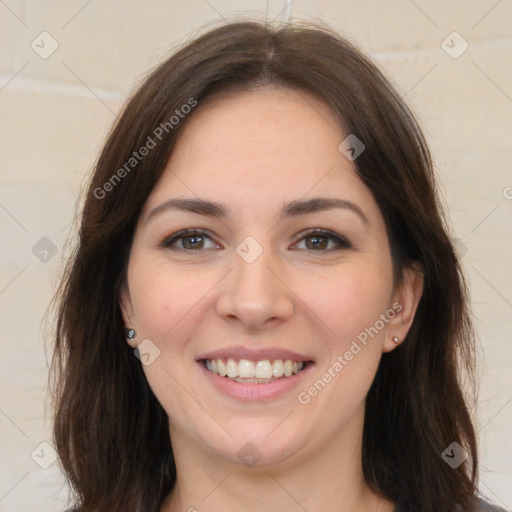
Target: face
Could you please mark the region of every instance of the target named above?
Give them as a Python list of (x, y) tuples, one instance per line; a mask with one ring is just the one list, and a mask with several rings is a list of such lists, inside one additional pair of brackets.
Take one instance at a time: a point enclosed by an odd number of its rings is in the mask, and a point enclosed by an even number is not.
[(406, 278), (400, 288), (394, 288), (390, 249), (383, 218), (373, 196), (355, 172), (354, 164), (337, 148), (347, 135), (341, 132), (338, 120), (325, 104), (304, 93), (272, 86), (223, 96), (198, 107), (185, 127), (162, 177), (145, 203), (134, 237), (128, 267), (126, 286), (121, 301), (126, 325), (137, 330), (137, 339), (129, 341), (133, 348), (140, 345), (147, 380), (169, 417), (171, 438), (187, 441), (206, 454), (240, 464), (245, 454), (261, 457), (259, 464), (295, 464), (336, 443), (355, 438), (361, 433), (365, 399), (383, 353), (397, 347), (392, 338), (404, 339), (419, 298), (414, 280)]

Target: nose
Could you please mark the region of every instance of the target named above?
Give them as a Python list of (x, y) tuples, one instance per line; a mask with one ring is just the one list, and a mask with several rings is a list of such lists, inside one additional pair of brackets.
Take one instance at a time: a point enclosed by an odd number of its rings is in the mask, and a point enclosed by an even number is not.
[(269, 251), (265, 250), (256, 260), (249, 263), (235, 252), (233, 256), (233, 268), (221, 282), (220, 294), (217, 303), (217, 314), (226, 321), (234, 324), (239, 323), (244, 329), (254, 331), (271, 326), (276, 326), (292, 317), (294, 310), (293, 292), (287, 285), (282, 266), (278, 265)]

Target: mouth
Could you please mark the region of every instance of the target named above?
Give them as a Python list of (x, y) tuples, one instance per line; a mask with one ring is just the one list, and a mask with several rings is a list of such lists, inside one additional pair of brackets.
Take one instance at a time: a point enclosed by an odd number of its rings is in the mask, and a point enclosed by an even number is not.
[(242, 358), (238, 359), (232, 358), (210, 358), (200, 360), (206, 369), (214, 374), (240, 383), (265, 384), (292, 377), (303, 371), (313, 361), (298, 361), (290, 359), (266, 359), (254, 360)]
[(203, 374), (214, 389), (231, 398), (241, 401), (259, 401), (275, 399), (286, 394), (298, 386), (315, 365), (314, 359), (286, 350), (263, 349), (255, 350), (241, 349), (224, 349), (201, 355), (196, 360)]

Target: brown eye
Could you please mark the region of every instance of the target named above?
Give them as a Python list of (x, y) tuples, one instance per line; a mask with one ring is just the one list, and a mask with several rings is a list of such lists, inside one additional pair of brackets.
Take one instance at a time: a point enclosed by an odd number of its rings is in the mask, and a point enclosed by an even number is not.
[(218, 244), (213, 244), (213, 247), (205, 247), (205, 243), (209, 240), (213, 243), (210, 237), (203, 231), (194, 229), (186, 230), (175, 233), (165, 238), (159, 245), (164, 248), (175, 250), (190, 251), (194, 251), (218, 247)]
[(189, 236), (185, 236), (181, 237), (183, 248), (188, 249), (199, 249), (203, 248), (204, 242), (203, 235), (187, 235)]
[(329, 231), (314, 229), (301, 233), (302, 237), (299, 242), (305, 241), (305, 250), (320, 252), (328, 252), (335, 249), (351, 248), (351, 244), (343, 238)]
[(326, 249), (328, 245), (329, 240), (327, 236), (321, 235), (314, 235), (305, 238), (306, 242), (306, 245), (308, 249)]

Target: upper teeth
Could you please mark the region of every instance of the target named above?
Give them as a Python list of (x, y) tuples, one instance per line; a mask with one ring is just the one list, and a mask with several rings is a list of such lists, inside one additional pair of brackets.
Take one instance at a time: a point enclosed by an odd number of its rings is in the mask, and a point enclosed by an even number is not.
[(222, 359), (206, 359), (206, 365), (207, 369), (221, 376), (226, 376), (230, 378), (257, 378), (268, 379), (274, 377), (278, 378), (284, 376), (289, 377), (293, 374), (297, 374), (304, 366), (303, 362), (297, 362), (290, 360), (285, 360), (277, 359), (272, 363), (268, 360), (253, 361), (246, 359), (241, 359), (238, 361), (232, 358), (228, 358), (226, 362)]

